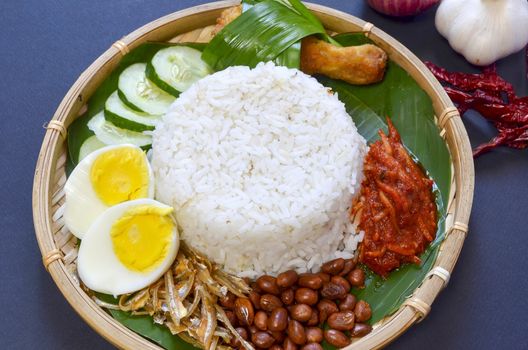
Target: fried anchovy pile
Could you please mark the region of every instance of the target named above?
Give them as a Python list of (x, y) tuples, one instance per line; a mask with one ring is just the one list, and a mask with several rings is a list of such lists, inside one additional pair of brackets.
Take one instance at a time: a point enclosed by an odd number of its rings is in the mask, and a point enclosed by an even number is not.
[(170, 270), (166, 272), (164, 276), (148, 287), (134, 293), (120, 296), (118, 305), (108, 304), (92, 296), (96, 303), (102, 307), (130, 312), (134, 315), (150, 315), (156, 323), (164, 325), (174, 334), (196, 347), (207, 350), (218, 349), (232, 349), (232, 347), (222, 344), (230, 344), (234, 336), (248, 350), (255, 350), (252, 346), (241, 337), (231, 324), (226, 314), (218, 302), (219, 298), (225, 297), (228, 291), (240, 297), (246, 297), (251, 289), (243, 279), (225, 273), (217, 266), (181, 242), (180, 250), (176, 259)]

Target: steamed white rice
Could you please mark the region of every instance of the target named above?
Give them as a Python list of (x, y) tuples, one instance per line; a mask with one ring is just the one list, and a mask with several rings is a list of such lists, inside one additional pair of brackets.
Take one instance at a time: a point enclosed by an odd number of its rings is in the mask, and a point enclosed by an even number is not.
[(352, 199), (359, 191), (366, 145), (339, 99), (313, 78), (297, 70), (261, 63), (256, 68), (232, 67), (204, 78), (180, 95), (153, 133), (153, 166), (157, 183), (157, 199), (174, 206), (184, 240), (232, 273), (252, 277), (265, 273), (274, 275), (290, 268), (303, 272), (316, 268), (326, 261), (337, 257), (352, 258), (362, 236), (350, 222), (348, 214)]

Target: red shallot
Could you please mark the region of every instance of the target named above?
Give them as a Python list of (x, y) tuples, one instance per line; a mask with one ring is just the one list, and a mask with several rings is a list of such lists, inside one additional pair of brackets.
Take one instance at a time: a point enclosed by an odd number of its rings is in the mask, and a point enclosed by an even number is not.
[(426, 10), (432, 6), (439, 2), (439, 0), (368, 0), (368, 4), (377, 11), (386, 15), (391, 16), (399, 17), (400, 16), (413, 16), (418, 14)]

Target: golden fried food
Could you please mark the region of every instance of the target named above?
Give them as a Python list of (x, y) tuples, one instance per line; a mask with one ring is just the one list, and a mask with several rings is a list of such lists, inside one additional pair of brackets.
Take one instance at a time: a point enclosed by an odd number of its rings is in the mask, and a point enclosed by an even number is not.
[(216, 35), (219, 32), (228, 24), (230, 23), (242, 14), (242, 5), (238, 5), (226, 9), (226, 10), (222, 11), (220, 15), (216, 20), (216, 25), (213, 31), (212, 32), (212, 36)]
[(343, 80), (351, 84), (362, 85), (374, 83), (380, 81), (383, 77), (387, 61), (387, 54), (380, 48), (371, 44), (366, 44), (359, 46), (343, 47), (339, 47), (311, 36), (302, 40), (301, 53), (301, 70), (307, 74), (321, 74), (331, 78)]

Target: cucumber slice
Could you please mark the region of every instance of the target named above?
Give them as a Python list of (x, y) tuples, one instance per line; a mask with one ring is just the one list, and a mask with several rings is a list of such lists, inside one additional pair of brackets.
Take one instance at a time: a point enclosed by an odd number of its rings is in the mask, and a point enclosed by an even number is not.
[(105, 103), (104, 115), (106, 119), (118, 127), (134, 131), (154, 130), (156, 124), (162, 117), (158, 115), (152, 115), (135, 111), (125, 105), (119, 97), (117, 91), (114, 91), (108, 98)]
[(148, 79), (167, 92), (177, 97), (179, 93), (184, 91), (198, 80), (213, 72), (213, 70), (202, 60), (200, 51), (186, 46), (172, 46), (158, 51), (147, 65), (146, 74)]
[(118, 96), (123, 103), (128, 107), (133, 110), (141, 113), (145, 113), (145, 112), (134, 105), (130, 102), (128, 100), (122, 91), (118, 88), (117, 91)]
[(105, 119), (104, 112), (101, 111), (93, 117), (87, 124), (89, 129), (93, 131), (99, 140), (108, 145), (123, 144), (133, 144), (142, 147), (150, 145), (152, 142), (152, 137), (142, 133), (128, 130), (117, 127), (109, 121)]
[(93, 135), (84, 141), (80, 148), (79, 153), (79, 162), (89, 154), (96, 150), (101, 148), (107, 146), (107, 145), (98, 139), (97, 136)]
[(118, 93), (121, 100), (130, 107), (138, 111), (153, 115), (161, 115), (165, 114), (169, 107), (175, 99), (174, 97), (159, 88), (147, 79), (145, 74), (146, 68), (146, 63), (137, 63), (128, 67), (120, 74), (118, 84)]

